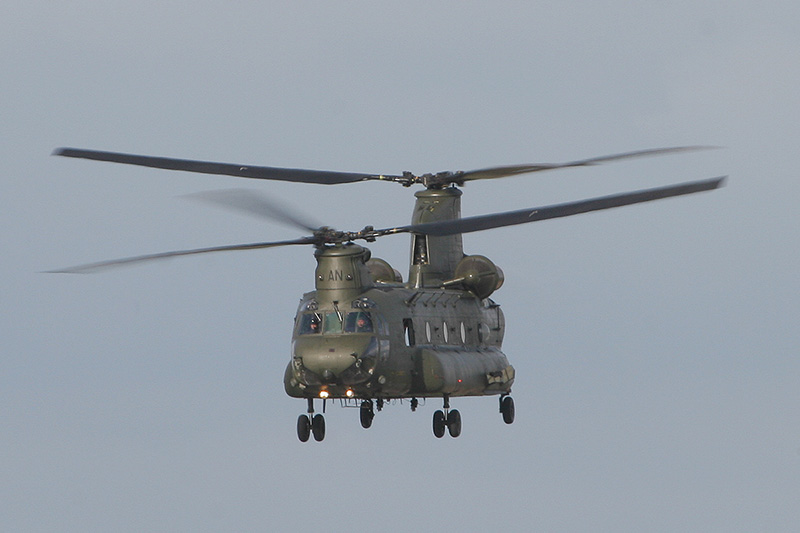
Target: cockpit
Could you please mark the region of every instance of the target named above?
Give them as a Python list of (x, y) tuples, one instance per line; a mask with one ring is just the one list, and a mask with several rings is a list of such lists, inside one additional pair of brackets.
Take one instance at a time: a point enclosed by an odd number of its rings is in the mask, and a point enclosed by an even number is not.
[(319, 334), (332, 335), (358, 333), (373, 333), (374, 329), (373, 320), (371, 313), (365, 311), (345, 312), (308, 312), (301, 315), (298, 328), (298, 334), (302, 335)]

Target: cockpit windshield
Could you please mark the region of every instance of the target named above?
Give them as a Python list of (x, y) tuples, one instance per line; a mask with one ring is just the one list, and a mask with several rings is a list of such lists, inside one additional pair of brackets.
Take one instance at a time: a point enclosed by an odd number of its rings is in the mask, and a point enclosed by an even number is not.
[(325, 314), (324, 331), (325, 334), (338, 334), (342, 333), (342, 314), (335, 312), (330, 312)]
[(301, 316), (300, 325), (298, 330), (300, 334), (317, 334), (321, 332), (321, 324), (322, 320), (320, 315), (316, 313), (306, 313)]
[(298, 330), (299, 335), (317, 334), (322, 333), (326, 334), (359, 333), (371, 333), (374, 331), (373, 320), (369, 313), (364, 311), (356, 311), (358, 312), (340, 313), (336, 312), (318, 313), (304, 313), (300, 318)]
[(369, 313), (365, 312), (352, 312), (347, 314), (344, 329), (345, 333), (360, 333), (373, 332), (373, 327), (372, 320)]

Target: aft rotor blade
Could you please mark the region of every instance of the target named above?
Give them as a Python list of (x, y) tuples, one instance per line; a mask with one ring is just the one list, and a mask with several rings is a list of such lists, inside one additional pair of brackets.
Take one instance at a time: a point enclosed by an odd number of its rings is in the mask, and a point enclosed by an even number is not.
[(711, 149), (716, 148), (711, 146), (684, 146), (676, 147), (643, 150), (609, 155), (563, 163), (547, 164), (535, 164), (493, 167), (484, 169), (455, 173), (455, 182), (460, 183), (467, 181), (482, 179), (493, 179), (540, 171), (572, 167), (589, 166), (601, 163), (635, 158)]
[(657, 188), (620, 194), (549, 206), (526, 209), (516, 211), (464, 218), (460, 219), (420, 224), (376, 232), (383, 234), (407, 232), (437, 236), (441, 236), (473, 232), (489, 229), (567, 216), (628, 205), (716, 189), (722, 185), (726, 177), (716, 178)]
[(229, 189), (225, 190), (210, 191), (186, 195), (185, 198), (202, 200), (222, 207), (252, 214), (262, 218), (266, 218), (307, 230), (313, 233), (321, 226), (307, 220), (303, 216), (293, 212), (264, 196), (253, 191), (244, 189)]
[(335, 184), (348, 183), (369, 180), (382, 180), (395, 181), (404, 179), (399, 176), (387, 176), (370, 174), (271, 167), (234, 164), (158, 157), (112, 152), (88, 150), (71, 148), (59, 148), (54, 151), (53, 155), (150, 167), (171, 170), (179, 170), (200, 173), (233, 176), (247, 178), (322, 184)]
[(144, 255), (87, 264), (48, 271), (46, 273), (90, 273), (112, 268), (182, 256), (219, 252), (267, 248), (291, 245), (313, 244), (317, 241), (311, 236), (298, 239), (283, 241), (243, 244), (175, 251)]

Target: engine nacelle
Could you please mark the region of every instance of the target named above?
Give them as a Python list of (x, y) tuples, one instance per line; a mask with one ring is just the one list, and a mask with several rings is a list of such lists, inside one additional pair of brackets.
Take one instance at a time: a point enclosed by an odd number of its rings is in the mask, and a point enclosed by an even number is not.
[(402, 283), (402, 275), (385, 260), (378, 258), (371, 258), (365, 263), (374, 282), (379, 283)]
[(491, 295), (493, 292), (501, 287), (504, 281), (504, 275), (501, 269), (495, 265), (492, 261), (485, 257), (480, 255), (471, 255), (463, 258), (458, 264), (454, 273), (455, 279), (459, 282), (468, 290), (475, 294), (478, 298), (483, 299)]

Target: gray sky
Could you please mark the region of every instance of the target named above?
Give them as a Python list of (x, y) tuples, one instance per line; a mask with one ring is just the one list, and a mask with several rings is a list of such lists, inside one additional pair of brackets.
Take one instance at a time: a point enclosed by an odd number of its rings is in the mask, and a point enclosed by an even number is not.
[[(4, 259), (0, 265), (0, 422), (0, 530), (19, 531), (249, 531), (306, 527), (336, 532), (368, 528), (411, 530), (788, 531), (800, 524), (800, 378), (797, 142), (800, 137), (800, 5), (796, 2), (598, 2), (572, 7), (560, 2), (365, 2), (310, 3), (11, 2), (0, 5), (0, 173), (5, 187), (0, 202)], [(298, 443), (294, 425), (305, 404), (284, 395), (282, 382), (296, 300), (314, 285), (312, 250), (292, 248), (195, 257), (87, 276), (43, 275), (42, 270), (150, 252), (297, 237), (295, 230), (178, 198), (199, 191), (237, 187), (255, 188), (341, 230), (409, 223), (414, 191), (379, 182), (333, 187), (240, 180), (49, 157), (54, 147), (69, 146), (249, 164), (381, 173), (426, 172), (534, 162), (555, 162), (639, 149), (689, 144), (720, 145), (724, 149), (469, 184), (462, 203), (466, 216), (528, 207), (729, 174), (729, 186), (713, 193), (465, 236), (466, 251), (487, 255), (505, 270), (507, 282), (496, 295), (509, 323), (504, 348), (517, 370), (515, 425), (503, 425), (494, 398), (456, 399), (465, 424), (461, 438), (436, 440), (430, 430), (433, 400), (413, 414), (406, 404), (390, 405), (365, 432), (352, 409), (328, 408), (328, 435), (323, 443)], [(409, 238), (397, 235), (373, 244), (372, 252), (405, 273)]]

